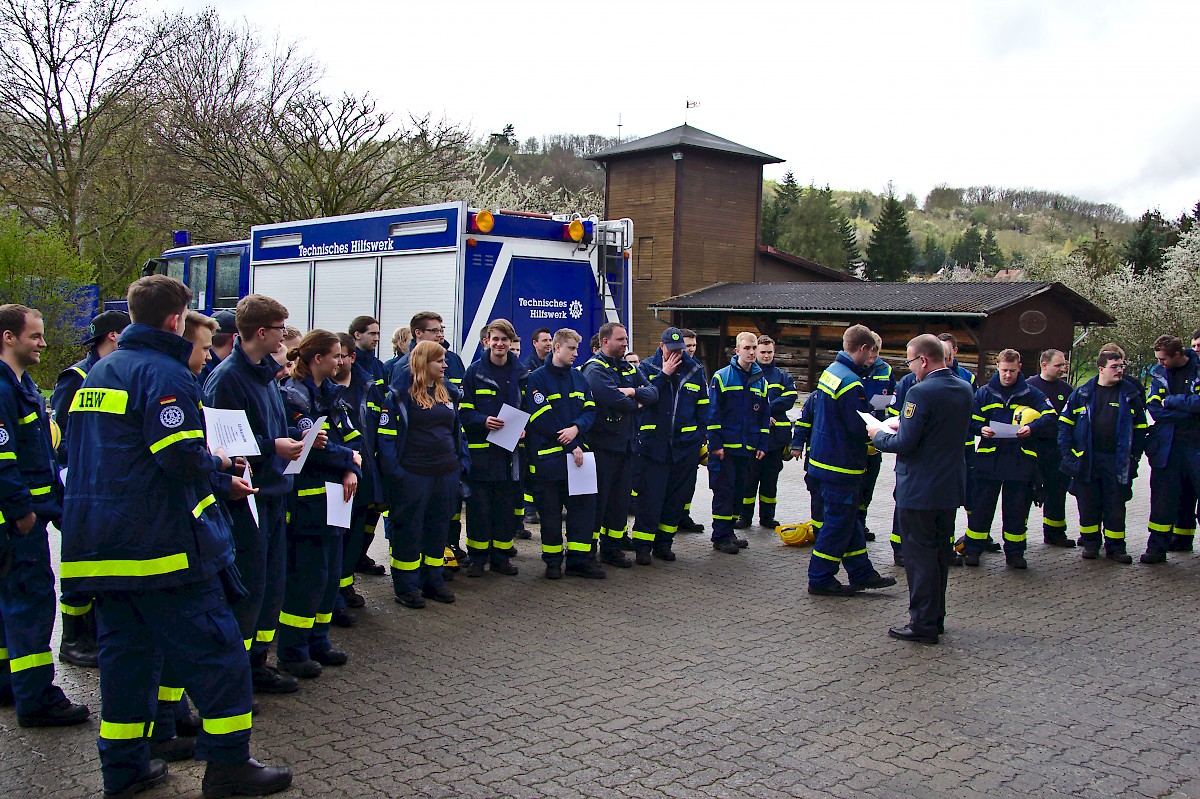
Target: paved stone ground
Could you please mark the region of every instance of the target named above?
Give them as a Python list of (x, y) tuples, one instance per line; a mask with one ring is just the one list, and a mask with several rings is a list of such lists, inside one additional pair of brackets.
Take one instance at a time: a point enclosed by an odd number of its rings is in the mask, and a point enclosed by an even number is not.
[[(1001, 555), (990, 555), (983, 568), (952, 572), (948, 633), (936, 648), (887, 639), (885, 628), (906, 618), (905, 582), (890, 591), (848, 599), (812, 598), (804, 592), (808, 550), (783, 547), (772, 531), (750, 529), (751, 548), (736, 557), (711, 552), (706, 536), (680, 535), (678, 563), (611, 571), (607, 582), (543, 580), (535, 541), (520, 543), (519, 577), (453, 581), (459, 602), (412, 612), (393, 603), (385, 578), (359, 582), (369, 602), (356, 629), (334, 633), (352, 659), (289, 697), (262, 697), (252, 748), (264, 762), (290, 764), (297, 774), (290, 797), (786, 797), (1200, 797), (1200, 648), (1196, 647), (1197, 556), (1172, 556), (1168, 566), (1121, 566), (1040, 545), (1040, 516), (1035, 509), (1029, 572), (1006, 572)], [(22, 730), (10, 710), (0, 713), (0, 798), (98, 795), (97, 722), (67, 730)], [(806, 520), (808, 503), (798, 466), (787, 465), (778, 516), (784, 520)], [(172, 764), (172, 780), (146, 797), (198, 796), (202, 764)], [(96, 674), (67, 666), (59, 672), (69, 695), (98, 707)], [(1149, 486), (1141, 478), (1130, 514), (1130, 551), (1144, 548)], [(892, 476), (888, 457), (869, 523), (880, 534), (890, 529)], [(894, 573), (885, 534), (869, 550), (883, 574)], [(700, 489), (696, 519), (707, 523), (708, 492)]]

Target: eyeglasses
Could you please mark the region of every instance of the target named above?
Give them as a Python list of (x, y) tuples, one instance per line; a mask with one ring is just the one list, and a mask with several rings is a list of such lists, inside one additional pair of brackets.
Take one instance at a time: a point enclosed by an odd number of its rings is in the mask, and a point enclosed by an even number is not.
[(270, 330), (277, 330), (282, 331), (286, 330), (286, 325), (280, 325), (278, 326), (264, 326), (259, 329)]
[(904, 361), (906, 367), (910, 367), (913, 362), (919, 360), (924, 357), (920, 355), (910, 359)]
[(438, 327), (434, 328), (427, 328), (423, 329), (423, 332), (438, 334), (444, 333), (445, 329), (444, 327)]

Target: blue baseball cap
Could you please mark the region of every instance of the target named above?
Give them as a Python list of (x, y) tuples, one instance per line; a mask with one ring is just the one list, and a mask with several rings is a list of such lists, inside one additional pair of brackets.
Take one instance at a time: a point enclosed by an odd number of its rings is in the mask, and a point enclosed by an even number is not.
[(681, 331), (675, 327), (669, 327), (663, 333), (660, 339), (660, 343), (665, 346), (667, 350), (671, 351), (684, 349), (685, 345)]

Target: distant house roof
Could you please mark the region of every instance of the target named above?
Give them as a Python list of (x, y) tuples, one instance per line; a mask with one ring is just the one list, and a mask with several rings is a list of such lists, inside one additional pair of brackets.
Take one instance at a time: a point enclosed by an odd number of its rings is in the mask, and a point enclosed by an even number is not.
[(736, 143), (694, 127), (685, 124), (678, 127), (650, 136), (613, 146), (588, 156), (588, 160), (605, 161), (655, 150), (683, 148), (692, 148), (726, 153), (757, 160), (766, 163), (782, 163), (783, 159), (778, 158)]
[(1069, 309), (1078, 325), (1109, 325), (1115, 322), (1113, 316), (1058, 282), (986, 282), (899, 283), (895, 282), (846, 282), (722, 283), (667, 299), (648, 306), (653, 310), (691, 310), (802, 313), (807, 316), (839, 316), (850, 314), (867, 316), (900, 315), (982, 318), (1048, 291)]
[(846, 282), (862, 282), (857, 278), (844, 272), (826, 267), (814, 261), (779, 250), (772, 246), (760, 245), (758, 249), (759, 253), (778, 260), (788, 265), (797, 267), (829, 277), (835, 280)]

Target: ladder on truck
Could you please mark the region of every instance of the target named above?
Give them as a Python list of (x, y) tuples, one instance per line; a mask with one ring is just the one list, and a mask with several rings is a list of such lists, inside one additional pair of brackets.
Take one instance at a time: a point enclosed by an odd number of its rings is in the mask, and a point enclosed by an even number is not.
[(630, 320), (622, 318), (621, 310), (629, 311), (625, 306), (627, 301), (624, 253), (631, 248), (631, 223), (627, 220), (598, 224), (594, 230), (593, 245), (597, 248), (596, 269), (596, 282), (599, 305), (604, 314), (605, 321), (629, 324)]

